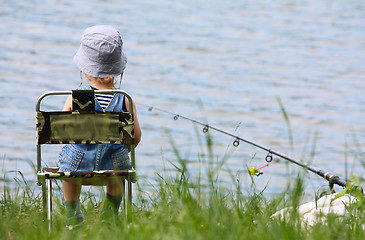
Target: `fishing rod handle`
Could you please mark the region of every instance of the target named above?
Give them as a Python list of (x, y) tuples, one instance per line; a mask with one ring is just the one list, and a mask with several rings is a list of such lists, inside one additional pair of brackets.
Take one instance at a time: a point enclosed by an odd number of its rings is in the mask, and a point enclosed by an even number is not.
[(339, 178), (338, 176), (334, 176), (333, 179), (333, 183), (334, 183), (345, 188), (347, 185), (347, 183)]
[(320, 170), (316, 173), (321, 176), (330, 182), (331, 182), (340, 186), (345, 187), (347, 186), (347, 183), (345, 181), (341, 180), (339, 176), (334, 175), (328, 172), (324, 172), (323, 170)]

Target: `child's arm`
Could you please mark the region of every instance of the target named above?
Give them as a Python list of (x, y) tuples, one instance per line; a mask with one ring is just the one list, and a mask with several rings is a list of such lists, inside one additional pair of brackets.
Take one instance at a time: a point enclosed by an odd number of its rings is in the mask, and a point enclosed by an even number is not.
[[(138, 121), (136, 107), (134, 103), (133, 102), (133, 107), (134, 123), (134, 130), (135, 146), (137, 146), (138, 145), (141, 139), (141, 129)], [(129, 102), (128, 98), (125, 98), (127, 110), (129, 111)]]
[(71, 95), (69, 96), (68, 97), (64, 105), (63, 110), (64, 111), (72, 111), (72, 97)]

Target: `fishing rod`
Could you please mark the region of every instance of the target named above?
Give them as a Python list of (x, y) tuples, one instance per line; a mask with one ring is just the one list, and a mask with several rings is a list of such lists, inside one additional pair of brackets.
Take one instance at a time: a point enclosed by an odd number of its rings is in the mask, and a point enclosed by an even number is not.
[[(142, 104), (137, 104), (142, 106), (147, 107), (150, 112), (154, 110), (172, 115), (173, 115), (174, 120), (178, 120), (180, 118), (184, 119), (203, 126), (203, 132), (207, 133), (209, 129), (212, 129), (223, 134), (230, 136), (234, 138), (233, 146), (238, 147), (240, 142), (241, 141), (260, 149), (264, 150), (268, 153), (265, 159), (268, 164), (273, 160), (273, 155), (274, 155), (297, 165), (318, 175), (322, 177), (328, 181), (331, 189), (333, 189), (335, 183), (336, 184), (342, 187), (346, 188), (347, 183), (338, 176), (322, 170), (313, 168), (313, 167), (304, 164), (300, 162), (295, 159), (288, 156), (272, 150), (272, 149), (263, 146), (236, 135), (200, 121), (163, 109)], [(266, 165), (256, 169), (251, 167), (249, 171), (250, 175), (255, 175), (259, 176), (263, 173), (258, 171), (258, 170), (269, 165)]]

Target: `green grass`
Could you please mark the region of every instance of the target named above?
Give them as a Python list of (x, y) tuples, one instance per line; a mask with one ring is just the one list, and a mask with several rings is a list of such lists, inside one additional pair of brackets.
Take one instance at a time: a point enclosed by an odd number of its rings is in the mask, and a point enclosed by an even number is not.
[(48, 232), (47, 222), (43, 221), (43, 214), (40, 193), (29, 187), (20, 172), (20, 178), (13, 179), (18, 186), (15, 190), (7, 188), (5, 184), (1, 194), (0, 203), (0, 239), (129, 239), (250, 239), (365, 239), (365, 205), (363, 200), (356, 204), (348, 207), (349, 213), (342, 217), (328, 215), (325, 221), (310, 227), (304, 226), (294, 208), (286, 219), (273, 219), (269, 216), (287, 206), (298, 206), (301, 202), (303, 194), (303, 181), (301, 176), (297, 176), (282, 194), (266, 196), (265, 189), (257, 189), (252, 177), (251, 190), (243, 192), (239, 176), (231, 173), (232, 179), (231, 184), (223, 183), (219, 177), (219, 173), (227, 161), (227, 157), (218, 158), (213, 154), (211, 137), (207, 134), (206, 143), (207, 147), (206, 154), (200, 155), (199, 162), (209, 166), (205, 171), (199, 170), (198, 176), (194, 176), (189, 170), (189, 162), (181, 156), (176, 147), (172, 144), (176, 159), (171, 165), (174, 169), (173, 174), (168, 174), (163, 171), (156, 174), (156, 183), (152, 190), (147, 193), (143, 192), (136, 184), (133, 208), (132, 221), (126, 221), (122, 216), (120, 225), (102, 222), (101, 218), (103, 195), (103, 191), (98, 193), (87, 191), (82, 194), (82, 208), (86, 222), (78, 229), (69, 232), (65, 227), (64, 210), (60, 194), (54, 195), (54, 219), (51, 233)]
[(130, 223), (122, 220), (122, 225), (106, 224), (100, 221), (102, 202), (98, 201), (98, 197), (91, 194), (83, 196), (83, 211), (85, 215), (86, 223), (79, 229), (69, 232), (64, 226), (64, 218), (60, 198), (55, 199), (56, 207), (52, 232), (48, 233), (47, 223), (43, 221), (41, 202), (40, 197), (29, 189), (22, 194), (18, 191), (10, 193), (10, 190), (5, 190), (1, 200), (0, 239), (118, 239), (122, 238), (145, 239), (325, 239), (364, 239), (364, 231), (362, 227), (365, 222), (363, 205), (350, 207), (348, 216), (343, 217), (329, 216), (324, 223), (320, 223), (311, 228), (306, 228), (302, 226), (297, 214), (294, 210), (288, 218), (283, 220), (271, 219), (271, 215), (283, 206), (298, 206), (303, 189), (302, 182), (299, 177), (297, 183), (292, 189), (288, 189), (286, 193), (268, 200), (261, 192), (253, 192), (248, 196), (236, 191), (236, 192), (212, 185), (199, 192), (197, 183), (191, 183), (185, 174), (181, 173), (175, 177), (166, 179), (160, 176), (159, 186), (155, 186), (155, 192), (149, 195), (148, 201), (140, 195), (135, 202), (133, 208), (133, 219)]

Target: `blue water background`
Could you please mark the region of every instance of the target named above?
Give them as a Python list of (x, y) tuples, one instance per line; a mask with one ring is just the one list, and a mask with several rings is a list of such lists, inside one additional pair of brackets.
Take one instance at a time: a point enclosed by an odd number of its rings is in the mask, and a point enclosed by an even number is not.
[[(19, 175), (11, 171), (21, 171), (30, 182), (36, 179), (29, 162), (36, 162), (35, 129), (35, 104), (39, 96), (46, 91), (75, 89), (80, 85), (79, 72), (71, 60), (78, 47), (83, 29), (95, 24), (111, 24), (118, 28), (124, 40), (124, 49), (128, 56), (128, 64), (121, 87), (134, 97), (136, 103), (155, 106), (202, 121), (293, 157), (315, 167), (336, 173), (342, 177), (364, 176), (365, 118), (365, 2), (361, 0), (322, 0), (214, 1), (198, 0), (178, 1), (174, 0), (134, 1), (99, 0), (81, 1), (61, 0), (7, 1), (1, 0), (0, 17), (0, 111), (0, 173), (10, 179)], [(172, 141), (180, 151), (181, 156), (192, 162), (189, 166), (193, 175), (208, 170), (203, 128), (182, 119), (173, 120), (173, 116), (137, 105), (139, 118), (143, 133), (143, 139), (137, 150), (137, 166), (140, 172), (142, 189), (149, 191), (156, 180), (156, 173), (168, 174), (165, 170), (174, 168), (168, 161), (178, 164), (171, 145)], [(230, 155), (219, 174), (225, 183), (239, 182), (249, 193), (251, 178), (246, 173), (247, 167), (264, 165), (266, 153), (242, 142), (237, 149), (231, 145), (234, 139), (211, 130), (215, 161), (222, 159), (226, 153)], [(282, 191), (301, 169), (284, 161), (276, 161), (264, 170), (264, 175), (253, 178), (259, 189), (267, 185), (268, 194)], [(317, 176), (308, 173), (306, 188), (310, 194), (326, 182)], [(43, 157), (49, 163), (56, 163), (59, 145), (44, 149)], [(56, 99), (46, 103), (47, 108), (62, 109), (64, 99)], [(289, 126), (278, 102), (284, 106), (289, 118)], [(293, 145), (289, 142), (292, 134)]]

